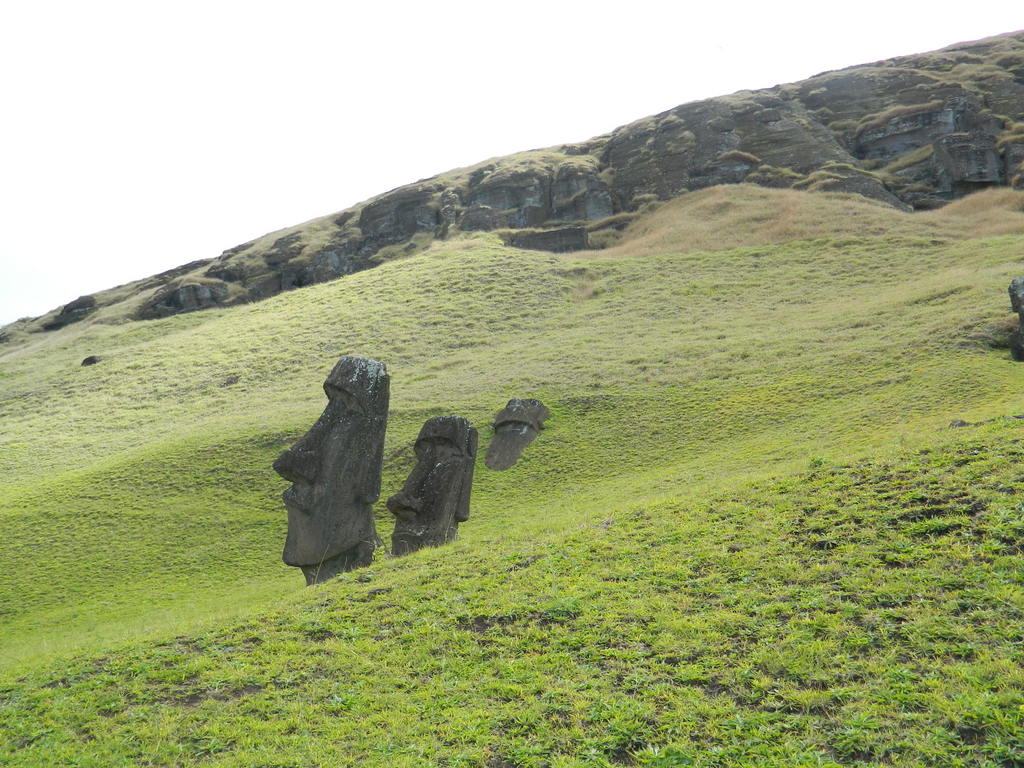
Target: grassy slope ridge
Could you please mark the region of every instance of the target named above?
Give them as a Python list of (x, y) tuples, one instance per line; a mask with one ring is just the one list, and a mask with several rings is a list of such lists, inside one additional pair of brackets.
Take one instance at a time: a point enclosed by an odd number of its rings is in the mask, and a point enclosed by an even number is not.
[[(0, 469), (1, 653), (12, 666), (0, 696), (0, 753), (15, 764), (173, 764), (652, 765), (807, 765), (856, 762), (1013, 765), (1020, 748), (1021, 536), (1015, 463), (1021, 437), (1013, 422), (950, 434), (944, 424), (1021, 412), (1020, 368), (991, 345), (1007, 328), (1006, 283), (1020, 272), (1024, 210), (1019, 193), (991, 192), (926, 215), (903, 214), (857, 198), (734, 187), (687, 195), (637, 222), (615, 249), (567, 257), (503, 248), (490, 234), (438, 245), (415, 257), (254, 305), (119, 326), (83, 323), (4, 351), (0, 359)], [(425, 417), (457, 411), (482, 427), (510, 395), (539, 396), (553, 408), (551, 424), (509, 473), (477, 472), (472, 518), (455, 547), (390, 561), (311, 592), (278, 560), (285, 524), (270, 460), (305, 430), (322, 408), (321, 379), (343, 353), (372, 355), (390, 364), (393, 398), (386, 453), (385, 495), (398, 487), (412, 462), (409, 444)], [(899, 457), (840, 468), (836, 462), (895, 451)], [(105, 358), (97, 367), (77, 367), (88, 353)], [(784, 480), (811, 462), (823, 469)]]

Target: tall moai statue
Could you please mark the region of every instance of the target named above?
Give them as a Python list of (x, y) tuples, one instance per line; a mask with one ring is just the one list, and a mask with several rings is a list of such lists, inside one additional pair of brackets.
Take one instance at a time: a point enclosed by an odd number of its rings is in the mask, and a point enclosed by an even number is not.
[(522, 452), (537, 436), (549, 415), (549, 411), (540, 400), (515, 398), (508, 401), (507, 405), (496, 414), (494, 425), (494, 435), (488, 448), (485, 460), (486, 466), (493, 470), (506, 470), (516, 463)]
[(288, 530), (283, 556), (284, 563), (302, 569), (308, 585), (320, 583), (342, 572), (369, 565), (375, 548), (380, 541), (375, 528), (372, 507), (380, 495), (383, 451), (389, 404), (389, 378), (384, 364), (373, 359), (345, 356), (338, 361), (323, 384), (329, 402), (321, 416), (301, 439), (278, 457), (273, 466), (278, 474), (294, 484), (282, 494), (288, 513)]
[(478, 433), (465, 418), (457, 416), (443, 416), (429, 419), (424, 424), (414, 446), (417, 462), (401, 491), (388, 499), (387, 508), (397, 517), (392, 540), (392, 554), (404, 555), (428, 546), (439, 546), (455, 540), (459, 523), (468, 520), (470, 499), (478, 439)]
[(1019, 326), (1010, 337), (1010, 349), (1012, 358), (1017, 361), (1024, 361), (1024, 277), (1017, 277), (1012, 280), (1009, 286), (1009, 294), (1013, 311), (1018, 314)]

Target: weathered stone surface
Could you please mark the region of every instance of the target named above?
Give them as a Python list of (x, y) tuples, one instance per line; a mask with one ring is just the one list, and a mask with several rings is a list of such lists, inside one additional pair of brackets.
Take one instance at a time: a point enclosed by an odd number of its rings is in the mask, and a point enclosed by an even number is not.
[(160, 291), (137, 312), (138, 319), (152, 319), (224, 305), (223, 304), (229, 293), (227, 285), (218, 281), (211, 282), (191, 282), (175, 283)]
[(434, 201), (434, 195), (440, 191), (435, 185), (417, 185), (401, 188), (378, 198), (364, 206), (359, 216), (358, 225), (364, 239), (358, 248), (361, 254), (372, 253), (382, 247), (402, 241), (419, 232), (433, 232), (439, 223), (439, 204)]
[(883, 186), (877, 179), (863, 173), (835, 171), (826, 171), (823, 179), (810, 183), (807, 188), (811, 191), (822, 192), (836, 192), (860, 195), (869, 199), (873, 199), (904, 210), (909, 210), (909, 206), (903, 203)]
[(90, 295), (83, 295), (61, 308), (61, 309), (55, 318), (43, 326), (44, 330), (56, 330), (70, 324), (80, 320), (95, 310), (97, 302), (94, 296)]
[(924, 105), (916, 111), (886, 121), (881, 125), (862, 132), (856, 136), (855, 155), (861, 159), (890, 158), (906, 153), (931, 142), (934, 138), (956, 130), (956, 122), (954, 112), (947, 107), (928, 108)]
[(970, 132), (997, 133), (1002, 130), (1002, 121), (988, 113), (980, 99), (964, 92), (943, 101), (935, 101), (892, 109), (871, 120), (855, 136), (854, 153), (858, 158), (867, 159), (881, 158), (888, 159), (913, 151), (949, 134)]
[(614, 209), (608, 185), (599, 176), (599, 164), (593, 159), (586, 161), (553, 162), (545, 167), (528, 170), (488, 167), (471, 176), (465, 196), (467, 209), (458, 226), (465, 231), (483, 230), (503, 227), (522, 228), (539, 226), (547, 222), (596, 220), (612, 215)]
[(417, 463), (401, 491), (388, 499), (387, 506), (396, 519), (392, 542), (392, 554), (404, 555), (427, 546), (439, 546), (457, 539), (458, 524), (469, 519), (471, 491), (478, 439), (477, 430), (465, 419), (456, 415), (430, 418), (422, 427), (414, 447)]
[(209, 259), (199, 259), (154, 275), (139, 282), (138, 287), (139, 291), (145, 291), (157, 288), (165, 288), (170, 285), (176, 280), (209, 266), (215, 260)]
[(329, 403), (307, 434), (274, 461), (274, 471), (293, 484), (282, 496), (288, 512), (288, 530), (283, 559), (286, 564), (301, 568), (308, 584), (319, 583), (341, 572), (368, 565), (379, 541), (374, 524), (372, 506), (379, 497), (389, 398), (389, 378), (384, 365), (374, 359), (344, 356), (336, 364), (324, 384)]
[(545, 220), (556, 221), (585, 221), (602, 219), (614, 214), (610, 191), (606, 183), (593, 171), (585, 171), (573, 164), (563, 164), (556, 169), (550, 184), (550, 211), (546, 212)]
[(300, 255), (303, 249), (302, 232), (293, 232), (289, 234), (277, 239), (270, 248), (263, 253), (263, 260), (269, 266), (276, 266), (289, 261)]
[(513, 398), (495, 415), (494, 435), (488, 448), (485, 463), (488, 468), (499, 471), (508, 469), (515, 464), (525, 448), (534, 441), (549, 415), (549, 410), (540, 400)]
[(854, 159), (826, 127), (810, 118), (802, 104), (768, 91), (738, 93), (731, 96), (683, 105), (656, 116), (630, 124), (613, 132), (602, 156), (602, 162), (613, 170), (612, 194), (616, 210), (629, 210), (636, 196), (652, 194), (663, 200), (690, 190), (744, 181), (753, 164), (737, 162), (735, 152), (747, 154), (767, 165), (790, 169), (798, 178), (829, 162), (856, 163)]
[(84, 367), (94, 365), (101, 361), (101, 359), (99, 356), (91, 355), (83, 359), (80, 365)]
[(934, 143), (936, 159), (948, 179), (949, 188), (958, 197), (984, 187), (996, 185), (1002, 182), (1003, 169), (1002, 160), (996, 150), (996, 138), (993, 134), (980, 132), (956, 133), (941, 137)]
[(589, 248), (588, 234), (585, 228), (581, 226), (575, 226), (544, 230), (515, 232), (509, 233), (506, 239), (506, 244), (517, 248), (555, 252), (570, 252)]
[(242, 283), (248, 276), (248, 270), (241, 265), (225, 263), (218, 260), (204, 272), (204, 276), (226, 282)]
[(470, 207), (463, 213), (459, 222), (460, 229), (465, 232), (476, 231), (489, 231), (504, 225), (505, 219), (502, 214), (487, 206), (474, 205)]
[(514, 170), (498, 170), (481, 179), (475, 187), (471, 188), (466, 200), (469, 206), (484, 206), (499, 211), (520, 211), (524, 208), (531, 207), (546, 210), (550, 207), (550, 189), (547, 179), (537, 173)]
[[(203, 275), (239, 285), (243, 292), (225, 303), (230, 304), (262, 299), (292, 289), (327, 281), (368, 268), (373, 265), (370, 260), (354, 254), (349, 244), (339, 239), (328, 244), (307, 258), (300, 247), (295, 250), (298, 254), (268, 265), (266, 269), (255, 269), (249, 264), (236, 264), (218, 259)], [(172, 314), (169, 307), (162, 307), (162, 311)]]

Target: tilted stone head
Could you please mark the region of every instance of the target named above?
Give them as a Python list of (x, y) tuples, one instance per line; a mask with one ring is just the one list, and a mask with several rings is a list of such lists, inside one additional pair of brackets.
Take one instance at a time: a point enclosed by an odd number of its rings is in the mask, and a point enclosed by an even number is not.
[(329, 403), (317, 421), (304, 436), (274, 462), (275, 472), (294, 484), (282, 494), (288, 513), (288, 531), (283, 557), (285, 563), (302, 568), (308, 584), (318, 583), (340, 572), (369, 564), (378, 540), (371, 507), (379, 497), (389, 398), (389, 378), (384, 365), (374, 359), (345, 356), (340, 359), (323, 384)]
[(455, 415), (431, 418), (423, 425), (414, 447), (417, 463), (401, 491), (387, 500), (387, 507), (397, 518), (392, 540), (392, 553), (402, 556), (426, 546), (438, 546), (456, 539), (458, 523), (468, 521), (470, 498), (478, 438), (477, 431), (466, 419)]
[(527, 399), (513, 398), (496, 415), (494, 425), (494, 435), (489, 446), (485, 461), (487, 467), (493, 470), (504, 470), (513, 466), (523, 451), (536, 437), (549, 415), (549, 409), (536, 399)]

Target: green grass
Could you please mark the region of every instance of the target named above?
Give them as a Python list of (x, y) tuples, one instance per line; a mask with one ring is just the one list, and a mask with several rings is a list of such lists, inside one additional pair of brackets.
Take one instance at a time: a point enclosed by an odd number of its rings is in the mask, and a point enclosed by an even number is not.
[[(121, 326), (86, 322), (0, 347), (0, 561), (7, 566), (0, 582), (0, 761), (14, 765), (422, 766), (731, 765), (1022, 765), (1022, 514), (1018, 498), (1024, 423), (1008, 421), (949, 431), (952, 418), (978, 421), (1024, 412), (1020, 368), (999, 345), (1010, 315), (1005, 285), (1020, 272), (1021, 237), (1002, 197), (983, 197), (946, 214), (907, 215), (852, 197), (734, 188), (696, 192), (637, 219), (614, 249), (566, 257), (502, 247), (493, 234), (455, 240), (372, 270), (244, 306)], [(540, 396), (552, 409), (548, 427), (508, 473), (477, 469), (471, 517), (454, 546), (395, 560), (381, 553), (372, 567), (311, 590), (280, 559), (286, 520), (271, 460), (306, 430), (323, 407), (322, 380), (340, 354), (365, 354), (387, 361), (393, 382), (383, 498), (398, 489), (413, 461), (410, 445), (424, 418), (453, 411), (483, 427), (510, 396)], [(735, 233), (737, 221), (753, 222), (763, 243)], [(386, 541), (392, 524), (382, 511), (377, 526)], [(89, 353), (104, 358), (96, 367), (78, 366)]]
[(13, 765), (356, 765), (428, 766), (737, 765), (1018, 765), (1024, 743), (1024, 679), (1020, 633), (1024, 607), (1024, 571), (1021, 559), (1024, 425), (999, 423), (930, 449), (846, 465), (823, 463), (799, 475), (753, 483), (699, 499), (623, 504), (552, 527), (533, 520), (495, 535), (348, 574), (323, 589), (303, 590), (243, 620), (229, 620), (218, 628), (35, 669), (0, 689)]

